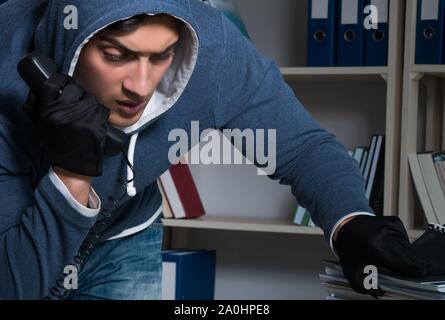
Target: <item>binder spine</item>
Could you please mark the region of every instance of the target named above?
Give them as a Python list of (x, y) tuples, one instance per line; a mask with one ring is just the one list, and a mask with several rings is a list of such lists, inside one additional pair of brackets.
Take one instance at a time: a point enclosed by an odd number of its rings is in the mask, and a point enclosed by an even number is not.
[(445, 4), (445, 0), (418, 0), (417, 11), (416, 34), (416, 55), (415, 60), (416, 64), (439, 64), (444, 63), (444, 51), (443, 47)]
[(336, 65), (336, 40), (337, 0), (309, 0), (308, 17), (308, 39), (307, 43), (308, 47), (308, 56), (307, 63), (309, 67), (331, 67)]
[(337, 63), (338, 66), (364, 66), (364, 14), (365, 0), (340, 0), (338, 12), (338, 25), (337, 46), (338, 44)]
[(373, 29), (365, 30), (365, 66), (387, 66), (388, 62), (388, 52), (389, 30), (389, 19), (388, 15), (389, 9), (389, 4), (388, 0), (368, 0), (367, 5), (374, 5), (378, 9), (377, 20), (372, 22), (377, 22), (377, 29)]

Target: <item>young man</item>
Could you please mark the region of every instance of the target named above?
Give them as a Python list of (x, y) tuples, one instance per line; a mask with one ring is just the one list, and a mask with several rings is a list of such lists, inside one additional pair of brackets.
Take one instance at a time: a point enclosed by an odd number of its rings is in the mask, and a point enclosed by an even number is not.
[[(285, 83), (275, 63), (260, 54), (221, 13), (197, 0), (140, 0), (136, 1), (100, 0), (95, 1), (63, 0), (52, 1), (10, 0), (0, 13), (1, 31), (0, 137), (0, 298), (29, 298), (56, 297), (61, 293), (50, 288), (61, 287), (60, 279), (66, 266), (86, 262), (80, 273), (78, 288), (71, 290), (69, 298), (76, 299), (154, 299), (160, 298), (162, 225), (160, 221), (161, 199), (155, 180), (171, 166), (167, 155), (174, 142), (168, 140), (169, 132), (178, 128), (191, 132), (191, 121), (199, 121), (200, 130), (230, 128), (277, 129), (276, 171), (270, 177), (290, 186), (298, 201), (313, 213), (313, 219), (324, 232), (327, 240), (339, 255), (348, 278), (356, 291), (370, 293), (363, 288), (363, 267), (372, 264), (411, 277), (440, 271), (412, 250), (403, 226), (397, 218), (374, 217), (365, 196), (363, 179), (356, 164), (333, 135), (320, 128), (305, 110)], [(46, 52), (55, 60), (61, 72), (47, 81), (40, 96), (27, 101), (33, 112), (24, 112), (22, 108), (29, 90), (17, 74), (16, 65), (25, 54), (34, 50)], [(111, 157), (103, 156), (108, 122), (126, 134), (125, 153)], [(78, 14), (78, 27), (66, 28), (67, 9), (73, 6)], [(49, 98), (52, 89), (62, 94), (56, 99)], [(102, 224), (108, 214), (112, 215), (111, 223)], [(124, 175), (126, 182), (118, 181)]]

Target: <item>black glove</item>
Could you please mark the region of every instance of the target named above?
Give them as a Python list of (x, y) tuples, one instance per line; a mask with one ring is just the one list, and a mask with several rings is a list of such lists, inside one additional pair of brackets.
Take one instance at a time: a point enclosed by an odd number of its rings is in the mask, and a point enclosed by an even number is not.
[(367, 216), (361, 215), (355, 217), (344, 225), (339, 231), (335, 243), (335, 247), (337, 251), (346, 277), (355, 291), (364, 294), (370, 294), (375, 297), (383, 295), (383, 291), (380, 288), (376, 289), (365, 289), (364, 281), (368, 274), (364, 273), (364, 268), (369, 265), (376, 266), (379, 272), (385, 269), (390, 271), (395, 274), (400, 276), (421, 278), (430, 275), (437, 275), (445, 273), (445, 269), (438, 266), (414, 250), (410, 242), (406, 231), (402, 223), (399, 218), (395, 217)]
[(63, 74), (56, 74), (45, 82), (38, 97), (31, 93), (26, 101), (24, 108), (41, 132), (45, 141), (49, 160), (51, 164), (85, 176), (102, 176), (102, 166), (110, 110), (98, 102), (94, 96), (86, 92), (83, 88), (76, 84), (72, 78)]
[(445, 269), (445, 226), (436, 225), (432, 224), (412, 245), (414, 250), (426, 258), (438, 267)]

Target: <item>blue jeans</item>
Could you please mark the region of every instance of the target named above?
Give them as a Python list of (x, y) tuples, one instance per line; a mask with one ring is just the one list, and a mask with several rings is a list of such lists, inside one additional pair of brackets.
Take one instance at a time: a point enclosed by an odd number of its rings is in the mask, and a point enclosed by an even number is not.
[(106, 241), (93, 250), (84, 268), (79, 274), (78, 289), (73, 291), (67, 299), (72, 300), (88, 300), (105, 299), (128, 300), (161, 300), (162, 258), (161, 253), (162, 245), (163, 225), (160, 217), (147, 228), (135, 234), (122, 238)]

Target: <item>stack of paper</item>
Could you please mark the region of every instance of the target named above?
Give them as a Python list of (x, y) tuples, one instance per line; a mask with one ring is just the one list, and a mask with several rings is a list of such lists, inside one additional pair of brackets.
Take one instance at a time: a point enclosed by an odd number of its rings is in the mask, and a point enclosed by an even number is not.
[[(445, 300), (445, 276), (422, 278), (424, 279), (406, 278), (387, 273), (380, 273), (378, 276), (378, 285), (384, 291), (384, 295), (379, 299), (388, 300), (409, 300), (413, 299), (432, 300)], [(341, 265), (337, 262), (329, 261), (324, 261), (325, 267), (325, 272), (319, 275), (321, 281), (328, 293), (327, 299), (346, 299), (350, 300), (361, 299), (375, 299), (370, 296), (359, 294), (353, 291), (343, 273)]]

